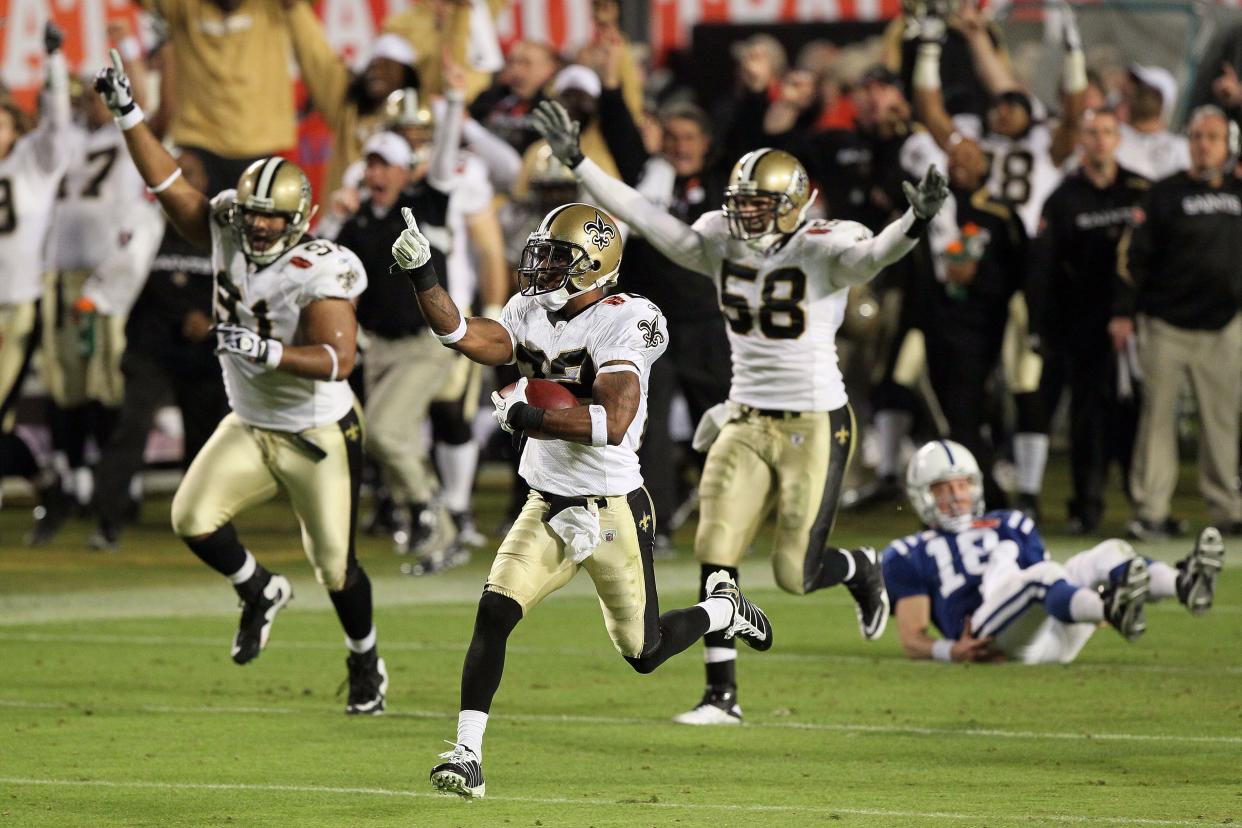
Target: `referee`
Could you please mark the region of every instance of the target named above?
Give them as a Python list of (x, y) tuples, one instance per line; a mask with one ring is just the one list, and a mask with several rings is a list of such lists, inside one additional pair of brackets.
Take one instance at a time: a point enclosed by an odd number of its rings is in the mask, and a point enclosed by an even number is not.
[(1169, 508), (1178, 477), (1177, 428), (1178, 399), (1185, 380), (1189, 379), (1197, 401), (1200, 423), (1200, 489), (1213, 521), (1232, 534), (1242, 534), (1242, 500), (1235, 484), (1239, 454), (1239, 411), (1242, 365), (1242, 269), (1242, 183), (1232, 173), (1237, 150), (1224, 111), (1210, 105), (1193, 110), (1188, 129), (1192, 167), (1154, 184), (1144, 207), (1146, 220), (1123, 235), (1118, 254), (1118, 274), (1128, 289), (1120, 293), (1112, 328), (1118, 339), (1131, 335), (1137, 327), (1139, 361), (1145, 384), (1130, 482), (1137, 512), (1128, 532), (1136, 540), (1156, 540), (1181, 533), (1181, 523), (1170, 517)]
[(1138, 206), (1151, 186), (1146, 179), (1118, 165), (1115, 154), (1120, 141), (1119, 118), (1110, 109), (1085, 112), (1079, 132), (1083, 166), (1065, 178), (1044, 204), (1037, 236), (1033, 239), (1031, 285), (1043, 287), (1046, 315), (1041, 328), (1045, 349), (1040, 391), (1046, 411), (1054, 411), (1067, 382), (1070, 389), (1070, 435), (1073, 496), (1068, 505), (1072, 532), (1091, 535), (1098, 529), (1104, 506), (1104, 488), (1111, 460), (1119, 463), (1124, 478), (1128, 477), (1137, 419), (1135, 407), (1119, 394), (1118, 359), (1125, 359), (1126, 343), (1118, 342), (1117, 354), (1108, 332), (1114, 301), (1118, 240), (1141, 213)]

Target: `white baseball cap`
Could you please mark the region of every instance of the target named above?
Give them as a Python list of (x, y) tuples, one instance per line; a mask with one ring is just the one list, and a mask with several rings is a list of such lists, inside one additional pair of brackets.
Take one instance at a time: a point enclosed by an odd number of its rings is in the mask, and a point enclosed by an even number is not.
[(1146, 66), (1132, 63), (1129, 67), (1130, 74), (1143, 84), (1156, 89), (1162, 96), (1162, 113), (1166, 118), (1171, 115), (1176, 104), (1177, 94), (1177, 83), (1172, 73), (1168, 70), (1159, 66)]
[(417, 55), (416, 51), (409, 41), (399, 35), (391, 33), (385, 33), (375, 40), (369, 59), (385, 58), (410, 67), (415, 67)]
[(578, 89), (597, 99), (602, 91), (602, 84), (596, 72), (583, 65), (574, 64), (562, 69), (556, 76), (553, 82), (552, 89), (554, 95), (558, 95), (567, 89)]
[(369, 137), (362, 148), (362, 155), (364, 159), (372, 155), (377, 156), (389, 165), (408, 168), (412, 165), (414, 158), (412, 150), (405, 139), (391, 131), (381, 131)]

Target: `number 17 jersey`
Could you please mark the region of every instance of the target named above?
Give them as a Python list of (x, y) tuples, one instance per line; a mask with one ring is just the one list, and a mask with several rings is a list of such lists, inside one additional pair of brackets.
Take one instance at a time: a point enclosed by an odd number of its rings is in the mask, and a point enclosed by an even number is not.
[(727, 323), (732, 356), (732, 381), (729, 399), (756, 408), (796, 411), (831, 411), (846, 405), (847, 399), (835, 345), (835, 335), (843, 320), (849, 288), (834, 282), (835, 258), (846, 248), (872, 237), (871, 231), (857, 222), (812, 220), (766, 252), (731, 237), (723, 211), (703, 213), (693, 226), (701, 238)]

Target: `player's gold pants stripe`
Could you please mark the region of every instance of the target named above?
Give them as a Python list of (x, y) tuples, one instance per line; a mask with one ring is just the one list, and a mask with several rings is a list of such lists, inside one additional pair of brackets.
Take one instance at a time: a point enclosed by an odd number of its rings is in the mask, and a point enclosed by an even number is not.
[(37, 322), (39, 318), (37, 302), (0, 305), (0, 433), (11, 432), (15, 424), (17, 404), (22, 384), (38, 340)]
[(700, 562), (715, 566), (737, 567), (771, 509), (776, 507), (776, 525), (772, 561), (776, 582), (785, 590), (799, 595), (805, 592), (804, 578), (808, 552), (822, 550), (833, 524), (845, 472), (852, 454), (856, 430), (852, 412), (848, 405), (831, 412), (811, 412), (785, 419), (764, 416), (753, 412), (726, 424), (708, 454), (700, 486), (700, 517), (695, 540), (695, 556)]
[(356, 407), (341, 421), (295, 434), (257, 428), (243, 423), (233, 412), (227, 415), (192, 463), (176, 493), (172, 506), (172, 527), (179, 536), (190, 538), (210, 535), (246, 509), (271, 499), (280, 489), (286, 490), (301, 527), (303, 547), (319, 581), (331, 590), (341, 590), (353, 555), (364, 437), (361, 416)]
[(591, 556), (579, 565), (566, 556), (564, 544), (546, 522), (551, 503), (534, 490), (498, 550), (484, 589), (509, 597), (521, 605), (524, 616), (544, 598), (569, 583), (580, 568), (586, 570), (594, 584), (607, 631), (617, 651), (624, 656), (637, 659), (659, 644), (658, 607), (651, 555), (654, 542), (654, 513), (645, 488), (626, 495), (606, 498), (607, 505), (598, 510), (603, 539)]
[(1009, 305), (1008, 318), (1002, 344), (1002, 364), (1006, 386), (1011, 394), (1031, 393), (1038, 390), (1042, 373), (1043, 359), (1030, 348), (1030, 335), (1029, 312), (1024, 293), (1014, 293)]
[(125, 345), (125, 321), (124, 317), (77, 313), (74, 306), (82, 296), (90, 271), (66, 271), (47, 276), (42, 311), (42, 378), (52, 400), (61, 408), (71, 408), (95, 400), (109, 407), (119, 407), (123, 398), (123, 379), (121, 361)]

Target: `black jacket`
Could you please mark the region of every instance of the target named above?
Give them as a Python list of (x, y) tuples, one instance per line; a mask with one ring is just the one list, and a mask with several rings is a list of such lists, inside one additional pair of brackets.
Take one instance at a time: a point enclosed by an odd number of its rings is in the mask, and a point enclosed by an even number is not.
[(1142, 207), (1144, 220), (1122, 237), (1118, 252), (1118, 271), (1123, 287), (1116, 293), (1114, 314), (1128, 317), (1138, 311), (1184, 329), (1220, 330), (1237, 314), (1242, 303), (1242, 181), (1227, 175), (1218, 188), (1180, 172), (1153, 185)]
[(146, 352), (164, 361), (181, 366), (177, 369), (219, 375), (218, 361), (214, 355), (215, 337), (211, 336), (204, 342), (192, 343), (185, 339), (183, 332), (186, 316), (195, 310), (211, 318), (213, 310), (212, 300), (214, 288), (210, 254), (184, 240), (174, 227), (168, 226), (148, 277), (128, 316), (125, 327), (127, 348)]
[[(345, 223), (336, 241), (359, 256), (367, 274), (368, 284), (358, 301), (357, 322), (370, 333), (389, 339), (396, 339), (419, 334), (427, 325), (418, 306), (415, 293), (404, 274), (390, 274), (392, 244), (406, 227), (401, 214), (402, 208), (409, 207), (413, 212), (421, 230), (433, 242), (438, 238), (448, 238), (447, 217), (449, 196), (423, 181), (403, 193), (395, 204), (382, 216), (377, 216), (370, 200), (364, 201), (357, 212)], [(433, 243), (430, 257), (442, 286), (446, 284), (446, 255)]]

